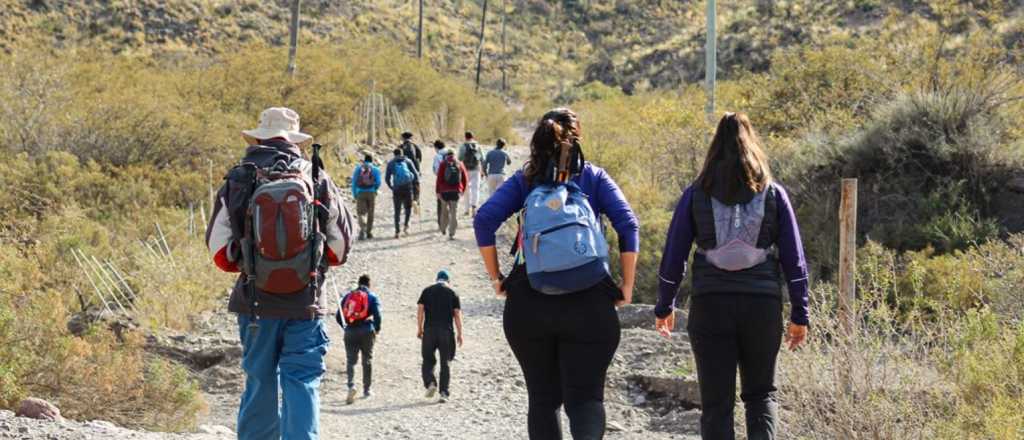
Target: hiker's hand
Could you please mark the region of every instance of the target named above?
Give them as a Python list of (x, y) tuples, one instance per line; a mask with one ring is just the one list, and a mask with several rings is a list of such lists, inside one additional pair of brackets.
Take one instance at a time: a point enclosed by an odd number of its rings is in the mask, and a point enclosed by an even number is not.
[(619, 288), (623, 295), (623, 299), (618, 300), (615, 304), (616, 307), (619, 307), (630, 304), (632, 303), (634, 286), (622, 284)]
[(457, 335), (457, 343), (459, 348), (461, 348), (463, 344), (463, 337), (461, 333)]
[(418, 339), (422, 339), (424, 334), (423, 330), (421, 328), (417, 333), (417, 337)]
[(791, 322), (788, 326), (787, 333), (785, 339), (790, 351), (795, 350), (803, 344), (806, 338), (808, 329), (807, 326), (796, 324)]
[(673, 310), (669, 315), (664, 318), (656, 318), (656, 323), (655, 328), (662, 336), (666, 338), (670, 338), (673, 330), (675, 326), (675, 313)]
[(492, 287), (495, 291), (496, 297), (501, 298), (505, 298), (507, 295), (503, 288), (503, 283), (501, 279), (492, 280)]

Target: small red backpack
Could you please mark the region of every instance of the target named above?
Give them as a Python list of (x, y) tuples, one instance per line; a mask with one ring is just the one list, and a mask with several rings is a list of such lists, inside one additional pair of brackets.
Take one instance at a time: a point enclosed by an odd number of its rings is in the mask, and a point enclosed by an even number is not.
[(360, 288), (349, 293), (343, 302), (342, 307), (342, 313), (346, 322), (350, 324), (366, 320), (370, 316), (369, 303), (369, 296), (367, 292)]

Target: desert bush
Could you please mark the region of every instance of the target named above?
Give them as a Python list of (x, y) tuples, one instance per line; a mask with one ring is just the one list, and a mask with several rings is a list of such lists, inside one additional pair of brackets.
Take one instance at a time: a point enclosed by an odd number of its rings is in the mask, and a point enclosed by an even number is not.
[[(847, 333), (838, 319), (835, 286), (820, 282), (812, 292), (812, 315), (813, 333), (806, 347), (796, 352), (784, 352), (780, 359), (781, 396), (786, 434), (798, 438), (969, 438), (1014, 439), (1024, 432), (1024, 422), (1019, 415), (1024, 396), (1020, 358), (1024, 344), (1024, 322), (1012, 316), (1001, 314), (987, 304), (1005, 295), (1019, 297), (1024, 288), (1019, 274), (1013, 274), (1024, 262), (1018, 235), (1009, 242), (994, 241), (959, 254), (931, 257), (920, 251), (901, 255), (874, 242), (863, 247), (858, 254), (858, 290), (854, 333)], [(970, 296), (974, 301), (958, 302), (960, 296)], [(1001, 290), (988, 287), (995, 281)], [(996, 267), (1003, 275), (991, 273)], [(978, 258), (978, 253), (994, 257)]]

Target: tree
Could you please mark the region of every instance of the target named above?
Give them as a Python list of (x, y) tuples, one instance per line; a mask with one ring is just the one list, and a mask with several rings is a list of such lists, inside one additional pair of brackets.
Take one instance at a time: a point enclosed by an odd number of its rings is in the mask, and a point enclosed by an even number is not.
[(482, 56), (484, 48), (488, 1), (484, 0), (483, 5), (480, 36), (477, 54), (476, 79), (476, 91), (479, 91), (480, 85), (482, 61)]
[(507, 14), (508, 14), (506, 2), (503, 0), (502, 5), (501, 32), (501, 51), (502, 49), (501, 57), (502, 61), (501, 68), (501, 87), (502, 93), (507, 93), (507, 53), (506, 30)]
[(423, 0), (419, 0), (419, 17), (417, 35), (417, 57), (421, 59), (423, 54), (422, 49), (423, 23)]
[(287, 72), (290, 76), (294, 76), (296, 68), (296, 60), (298, 40), (299, 17), (300, 11), (300, 0), (293, 0), (291, 6), (291, 22), (290, 37), (289, 56)]

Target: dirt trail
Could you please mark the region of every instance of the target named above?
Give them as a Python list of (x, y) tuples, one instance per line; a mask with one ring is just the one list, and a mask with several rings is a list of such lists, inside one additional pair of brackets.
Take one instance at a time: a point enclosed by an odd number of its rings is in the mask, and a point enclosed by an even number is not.
[[(461, 216), (456, 241), (449, 241), (436, 230), (435, 205), (429, 191), (434, 184), (426, 183), (422, 206), (422, 219), (415, 217), (410, 236), (394, 240), (390, 194), (385, 189), (378, 198), (378, 216), (374, 241), (360, 242), (354, 250), (348, 265), (333, 273), (341, 292), (347, 290), (361, 273), (369, 273), (374, 280), (374, 291), (380, 295), (384, 310), (383, 330), (375, 349), (373, 398), (350, 405), (344, 403), (344, 354), (341, 331), (337, 325), (330, 325), (332, 348), (328, 356), (328, 380), (322, 390), (322, 427), (324, 438), (457, 439), (525, 438), (527, 396), (518, 365), (504, 338), (501, 321), (503, 301), (494, 297), (477, 253), (470, 218)], [(420, 377), (420, 349), (415, 320), (416, 302), (423, 288), (430, 284), (438, 270), (444, 268), (452, 271), (454, 288), (460, 295), (465, 316), (465, 342), (452, 366), (452, 400), (444, 405), (425, 399)], [(611, 410), (609, 417), (622, 427), (638, 423), (629, 414)], [(424, 158), (424, 182), (433, 182), (432, 154)], [(608, 438), (641, 438), (634, 433), (616, 432)], [(677, 436), (644, 433), (644, 439), (681, 438)], [(523, 149), (517, 149), (515, 156), (522, 157)], [(610, 390), (609, 394), (618, 394), (619, 390)], [(624, 335), (627, 344), (631, 336)]]
[[(327, 371), (321, 391), (321, 430), (323, 439), (526, 439), (527, 394), (518, 365), (504, 338), (501, 319), (503, 301), (494, 297), (477, 252), (470, 219), (462, 215), (455, 242), (437, 232), (432, 169), (433, 150), (424, 159), (425, 168), (422, 216), (414, 216), (410, 236), (394, 239), (391, 193), (385, 188), (378, 197), (375, 240), (357, 242), (347, 265), (332, 271), (325, 292), (336, 305), (337, 295), (350, 290), (360, 274), (369, 273), (383, 306), (383, 329), (375, 347), (373, 397), (346, 406), (345, 361), (342, 331), (331, 317), (326, 322), (331, 342), (327, 358)], [(678, 378), (681, 366), (688, 365), (688, 342), (682, 337), (667, 342), (648, 329), (624, 328), (621, 345), (611, 367), (606, 392), (610, 439), (691, 439), (696, 432), (696, 411), (689, 410), (664, 392), (645, 388), (636, 376)], [(233, 315), (223, 312), (209, 313), (196, 333), (165, 338), (185, 351), (227, 353), (218, 364), (197, 371), (211, 407), (201, 434), (163, 434), (131, 431), (104, 425), (74, 424), (58, 425), (0, 416), (0, 438), (25, 438), (84, 439), (103, 438), (186, 439), (233, 439), (227, 428), (234, 429), (238, 401), (244, 376), (239, 368), (237, 330)], [(451, 401), (444, 404), (424, 398), (420, 375), (420, 343), (416, 336), (416, 300), (442, 267), (452, 272), (454, 289), (460, 294), (465, 318), (465, 342), (452, 365)], [(525, 149), (511, 149), (520, 167)], [(563, 417), (564, 438), (570, 439), (567, 420)], [(640, 315), (639, 323), (647, 328), (647, 312)], [(361, 367), (357, 367), (357, 383), (361, 382)]]

